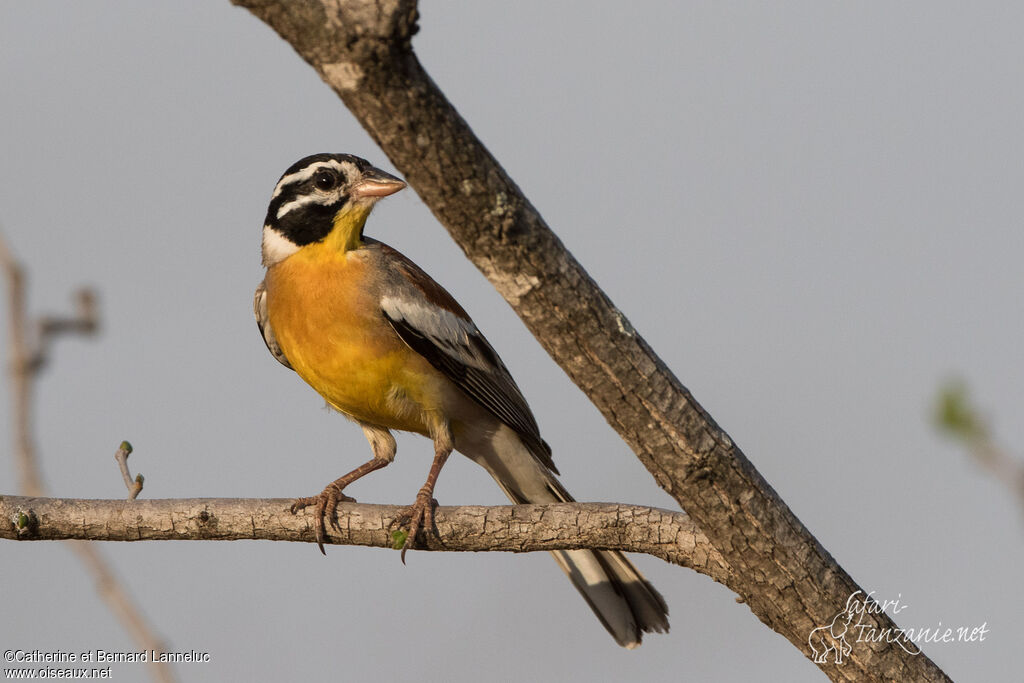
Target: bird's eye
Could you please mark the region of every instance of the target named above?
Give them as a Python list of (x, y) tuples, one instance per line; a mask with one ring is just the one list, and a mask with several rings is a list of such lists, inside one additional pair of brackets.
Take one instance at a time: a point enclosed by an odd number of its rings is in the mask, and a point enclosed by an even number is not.
[(331, 172), (325, 171), (319, 171), (314, 178), (314, 182), (317, 188), (323, 191), (329, 191), (335, 188), (337, 184), (337, 176)]

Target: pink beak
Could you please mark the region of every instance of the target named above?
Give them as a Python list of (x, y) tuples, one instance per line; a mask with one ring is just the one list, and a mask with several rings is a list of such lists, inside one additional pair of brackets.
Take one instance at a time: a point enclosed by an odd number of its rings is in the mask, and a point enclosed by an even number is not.
[(406, 187), (406, 183), (400, 179), (377, 168), (371, 167), (363, 172), (363, 176), (351, 189), (352, 196), (358, 198), (372, 197), (377, 198), (385, 197), (395, 193)]

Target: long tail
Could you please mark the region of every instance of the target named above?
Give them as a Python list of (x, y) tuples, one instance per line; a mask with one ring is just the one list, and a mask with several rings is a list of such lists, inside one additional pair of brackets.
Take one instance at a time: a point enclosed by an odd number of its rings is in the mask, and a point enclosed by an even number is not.
[[(619, 645), (631, 649), (640, 645), (644, 632), (665, 632), (669, 630), (667, 605), (660, 594), (622, 553), (614, 551), (569, 550), (551, 552), (556, 561)], [(459, 445), (459, 450), (488, 470), (508, 497), (516, 504), (528, 503), (573, 502), (572, 498), (551, 472), (535, 458), (512, 430), (503, 425), (487, 438)]]

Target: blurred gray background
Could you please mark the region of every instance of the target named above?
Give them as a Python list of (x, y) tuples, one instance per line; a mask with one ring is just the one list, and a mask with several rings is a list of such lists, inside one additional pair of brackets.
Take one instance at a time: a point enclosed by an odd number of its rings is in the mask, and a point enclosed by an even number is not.
[[(416, 50), (429, 72), (581, 262), (832, 554), (868, 590), (906, 604), (897, 621), (905, 627), (989, 625), (985, 643), (927, 645), (924, 650), (956, 680), (1018, 681), (1024, 525), (1009, 491), (936, 434), (928, 416), (936, 387), (949, 375), (965, 376), (1006, 444), (1024, 451), (1021, 316), (1024, 183), (1024, 6), (1019, 3), (555, 3), (424, 3)], [(135, 444), (131, 466), (146, 476), (145, 497), (310, 495), (370, 454), (362, 434), (268, 355), (251, 317), (251, 293), (260, 278), (259, 239), (267, 201), (280, 172), (305, 154), (350, 151), (394, 170), (316, 73), (265, 25), (226, 2), (0, 4), (0, 228), (30, 272), (32, 311), (65, 311), (71, 289), (88, 282), (102, 294), (103, 334), (95, 340), (62, 340), (39, 385), (37, 434), (47, 481), (54, 495), (105, 498), (126, 494), (112, 456), (122, 438)], [(647, 557), (634, 558), (671, 606), (672, 631), (629, 653), (616, 647), (547, 555), (411, 553), (404, 568), (393, 551), (331, 547), (325, 560), (311, 544), (195, 543), (106, 544), (102, 547), (173, 649), (210, 651), (211, 663), (178, 665), (181, 680), (656, 681), (823, 680), (817, 668), (709, 579)], [(501, 353), (534, 409), (568, 487), (580, 499), (675, 507), (601, 417), (549, 358), (410, 190), (380, 204), (366, 231), (410, 255), (458, 298)], [(135, 647), (102, 604), (68, 548), (52, 542), (2, 546), (0, 648), (129, 651)], [(395, 464), (350, 490), (361, 502), (411, 503), (429, 465), (429, 443), (404, 436)], [(447, 465), (436, 492), (441, 504), (500, 504), (506, 500), (483, 471), (461, 457)], [(0, 492), (15, 487), (7, 424), (0, 446)], [(147, 680), (141, 664), (115, 665), (114, 680)]]

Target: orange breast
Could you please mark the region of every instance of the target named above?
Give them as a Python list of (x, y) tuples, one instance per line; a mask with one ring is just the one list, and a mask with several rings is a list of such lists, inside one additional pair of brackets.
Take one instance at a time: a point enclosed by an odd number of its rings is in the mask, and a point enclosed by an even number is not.
[(330, 253), (318, 245), (308, 245), (301, 251), (268, 269), (266, 280), (268, 318), (282, 349), (295, 371), (336, 409), (358, 420), (393, 429), (428, 433), (427, 413), (440, 409), (443, 377), (420, 356), (403, 343), (380, 312), (377, 292), (368, 291), (367, 265), (360, 259), (343, 253)]

